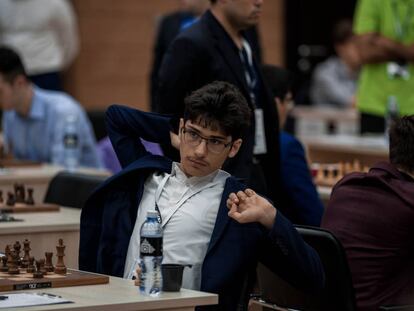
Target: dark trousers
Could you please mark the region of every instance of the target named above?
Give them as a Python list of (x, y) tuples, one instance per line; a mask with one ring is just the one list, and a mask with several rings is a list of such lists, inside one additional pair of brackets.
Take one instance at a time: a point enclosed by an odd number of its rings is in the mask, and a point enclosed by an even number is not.
[(365, 113), (361, 113), (360, 116), (360, 134), (369, 133), (384, 133), (385, 129), (385, 124), (384, 117), (379, 116)]

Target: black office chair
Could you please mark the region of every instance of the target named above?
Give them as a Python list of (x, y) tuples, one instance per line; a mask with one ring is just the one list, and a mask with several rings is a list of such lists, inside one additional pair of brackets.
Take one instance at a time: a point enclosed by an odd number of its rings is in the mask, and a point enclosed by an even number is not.
[[(351, 276), (345, 252), (339, 241), (330, 231), (314, 227), (300, 226), (295, 226), (305, 241), (317, 251), (324, 267), (326, 279), (325, 288), (319, 295), (313, 295), (307, 294), (295, 288), (278, 277), (268, 269), (261, 264), (258, 268), (258, 282), (261, 292), (261, 298), (263, 310), (278, 310), (278, 306), (310, 311), (356, 311), (355, 295)], [(273, 308), (270, 306), (275, 305)]]
[(101, 110), (92, 110), (87, 112), (87, 115), (91, 123), (95, 136), (96, 140), (98, 141), (107, 136), (107, 133), (105, 125), (105, 111)]
[(68, 172), (64, 171), (59, 173), (51, 180), (44, 201), (47, 203), (52, 203), (67, 207), (82, 208), (87, 199), (95, 188), (107, 178), (106, 176), (89, 175), (73, 172)]

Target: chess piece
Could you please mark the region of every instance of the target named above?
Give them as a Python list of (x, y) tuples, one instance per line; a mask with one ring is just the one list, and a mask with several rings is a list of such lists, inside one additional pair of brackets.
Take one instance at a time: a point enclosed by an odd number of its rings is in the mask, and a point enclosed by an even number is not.
[(14, 249), (10, 251), (11, 255), (11, 260), (12, 261), (8, 260), (8, 274), (19, 274), (20, 272), (18, 265), (18, 255)]
[(0, 271), (2, 272), (6, 272), (8, 271), (7, 260), (7, 256), (2, 256), (1, 258), (2, 264), (1, 268), (0, 266)]
[(4, 191), (0, 190), (0, 204), (3, 204), (4, 202), (3, 196), (3, 192)]
[(16, 203), (14, 194), (10, 192), (7, 193), (7, 198), (6, 205), (10, 206), (14, 206), (15, 204)]
[(54, 270), (54, 269), (52, 261), (53, 253), (51, 252), (45, 252), (45, 254), (46, 260), (45, 265), (44, 267), (47, 272), (53, 272)]
[(59, 245), (56, 246), (57, 251), (57, 255), (58, 259), (54, 269), (54, 272), (57, 274), (66, 274), (67, 270), (63, 260), (65, 247), (67, 246), (63, 245), (63, 240), (61, 239), (59, 239)]
[(15, 183), (14, 186), (15, 202), (18, 203), (25, 203), (25, 189), (24, 185), (19, 183)]
[(23, 241), (24, 248), (23, 246), (24, 254), (23, 258), (21, 262), (21, 266), (24, 268), (27, 268), (29, 264), (30, 252), (31, 248), (30, 247), (30, 241), (28, 239), (25, 239), (24, 243)]
[(34, 192), (33, 188), (29, 188), (27, 189), (28, 195), (28, 196), (26, 200), (26, 204), (30, 205), (34, 205), (35, 203), (33, 197), (33, 190)]
[(11, 249), (10, 245), (6, 245), (5, 250), (5, 256), (7, 257), (7, 261), (8, 263), (12, 260), (11, 255)]
[(28, 266), (26, 270), (27, 273), (34, 273), (36, 270), (34, 263), (34, 261), (35, 261), (33, 256), (30, 256), (29, 258), (29, 262)]
[(16, 253), (16, 262), (17, 266), (21, 266), (21, 259), (20, 255), (21, 245), (19, 241), (16, 241), (14, 245), (13, 244), (13, 248)]
[(40, 270), (43, 274), (44, 275), (48, 274), (47, 273), (47, 271), (45, 265), (45, 260), (46, 259), (43, 258), (39, 259), (40, 266)]
[(43, 278), (44, 275), (42, 271), (43, 267), (42, 265), (44, 264), (44, 260), (42, 259), (34, 261), (36, 262), (36, 270), (33, 274), (33, 278)]

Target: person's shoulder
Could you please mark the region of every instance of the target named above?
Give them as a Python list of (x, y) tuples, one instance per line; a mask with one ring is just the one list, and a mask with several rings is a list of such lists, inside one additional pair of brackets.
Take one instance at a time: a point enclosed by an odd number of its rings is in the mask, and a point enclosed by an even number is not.
[(37, 92), (37, 96), (41, 99), (46, 106), (47, 106), (48, 110), (58, 113), (74, 112), (79, 113), (84, 112), (82, 107), (77, 100), (76, 100), (70, 95), (64, 92), (59, 91), (55, 91), (36, 88), (35, 92)]
[(280, 134), (280, 140), (281, 150), (283, 151), (287, 150), (286, 151), (293, 149), (298, 149), (302, 150), (303, 148), (303, 146), (301, 142), (294, 136), (289, 133), (285, 132), (286, 131), (281, 131)]
[(327, 72), (335, 71), (338, 66), (339, 64), (340, 66), (340, 59), (336, 56), (332, 56), (319, 63), (315, 68), (315, 73), (316, 75), (320, 74), (324, 74)]

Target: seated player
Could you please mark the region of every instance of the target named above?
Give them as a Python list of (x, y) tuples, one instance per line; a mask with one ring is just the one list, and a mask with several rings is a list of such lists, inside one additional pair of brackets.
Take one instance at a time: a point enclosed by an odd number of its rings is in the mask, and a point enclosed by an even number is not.
[(389, 132), (390, 146), (390, 162), (381, 162), (373, 166), (367, 173), (363, 172), (353, 173), (347, 175), (335, 185), (321, 226), (333, 232), (343, 244), (348, 258), (356, 295), (358, 310), (364, 311), (379, 310), (380, 305), (414, 303), (414, 155), (414, 116), (406, 116), (396, 121), (391, 127)]
[[(145, 219), (147, 210), (152, 210), (158, 205), (164, 232), (163, 263), (192, 264), (192, 269), (185, 269), (183, 287), (219, 294), (219, 306), (213, 310), (236, 310), (239, 302), (247, 303), (246, 278), (255, 269), (258, 259), (264, 263), (281, 276), (295, 285), (306, 290), (319, 290), (323, 285), (324, 273), (317, 253), (305, 243), (289, 221), (269, 201), (249, 190), (229, 174), (220, 169), (226, 159), (236, 155), (242, 143), (241, 136), (249, 125), (250, 110), (244, 97), (234, 86), (225, 82), (214, 82), (194, 92), (185, 99), (184, 118), (180, 120), (179, 136), (170, 135), (170, 117), (141, 111), (121, 106), (111, 106), (107, 112), (107, 130), (124, 170), (108, 179), (89, 199), (82, 210), (81, 221), (79, 267), (83, 270), (118, 276), (131, 277), (136, 267), (136, 260), (139, 256), (140, 227)], [(164, 144), (172, 139), (173, 145), (179, 148), (181, 159), (180, 163), (176, 163), (165, 157), (149, 154), (137, 137)]]
[(101, 161), (97, 152), (95, 138), (89, 121), (83, 108), (71, 97), (64, 93), (40, 89), (32, 84), (28, 79), (19, 55), (7, 47), (0, 47), (0, 101), (3, 111), (2, 124), (5, 149), (9, 151), (15, 158), (43, 162), (52, 162), (56, 164), (63, 164), (64, 158), (63, 154), (64, 126), (67, 117), (70, 116), (77, 120), (77, 131), (78, 143), (80, 151), (79, 162), (81, 166), (101, 168)]
[(280, 135), (280, 150), (282, 185), (281, 195), (277, 201), (279, 208), (288, 219), (295, 224), (319, 226), (324, 209), (323, 205), (319, 197), (311, 176), (302, 144), (293, 136), (283, 130), (284, 125), (289, 112), (293, 107), (292, 93), (291, 90), (292, 79), (289, 72), (282, 68), (270, 65), (262, 66), (263, 75), (273, 95), (279, 113)]
[(334, 49), (336, 54), (330, 57), (316, 66), (313, 73), (312, 78), (310, 91), (310, 95), (313, 105), (328, 106), (342, 108), (348, 108), (355, 107), (356, 100), (355, 95), (359, 73), (360, 59), (357, 47), (355, 36), (352, 29), (352, 21), (347, 19), (343, 19), (334, 24), (332, 36)]

